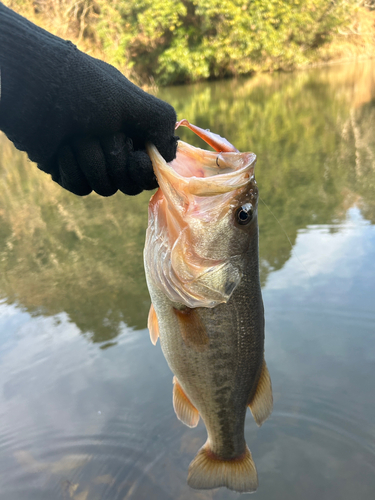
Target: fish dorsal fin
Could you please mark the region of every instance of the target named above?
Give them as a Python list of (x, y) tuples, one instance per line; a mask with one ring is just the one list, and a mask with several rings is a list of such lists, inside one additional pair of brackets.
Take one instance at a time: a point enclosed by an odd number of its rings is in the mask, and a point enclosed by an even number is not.
[(199, 413), (185, 393), (178, 381), (178, 380), (174, 375), (173, 380), (174, 387), (173, 388), (173, 406), (177, 417), (181, 421), (187, 426), (192, 428), (197, 426), (199, 419)]
[(258, 426), (261, 426), (265, 420), (269, 417), (272, 411), (273, 407), (273, 400), (271, 379), (264, 359), (261, 372), (255, 393), (248, 404), (254, 419)]
[(158, 337), (159, 337), (159, 330), (158, 321), (155, 310), (153, 304), (151, 304), (148, 317), (148, 325), (147, 325), (149, 330), (151, 342), (155, 345), (156, 345)]

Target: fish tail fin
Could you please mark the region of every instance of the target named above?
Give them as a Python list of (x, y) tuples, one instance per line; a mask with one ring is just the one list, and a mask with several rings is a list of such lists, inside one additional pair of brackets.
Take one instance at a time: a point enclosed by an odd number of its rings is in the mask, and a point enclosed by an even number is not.
[(217, 488), (223, 486), (238, 492), (254, 492), (258, 486), (258, 480), (256, 468), (251, 455), (250, 451), (247, 446), (245, 452), (239, 457), (228, 460), (221, 459), (210, 450), (207, 442), (199, 451), (195, 458), (191, 463), (189, 467), (188, 479), (187, 481), (189, 486), (195, 489), (208, 489)]

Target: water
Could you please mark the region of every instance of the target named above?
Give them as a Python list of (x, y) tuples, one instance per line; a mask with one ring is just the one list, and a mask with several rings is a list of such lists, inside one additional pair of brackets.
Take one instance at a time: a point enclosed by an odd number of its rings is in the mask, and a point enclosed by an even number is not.
[[(259, 500), (374, 499), (375, 487), (375, 233), (375, 64), (370, 62), (288, 74), (264, 75), (251, 79), (164, 89), (159, 93), (176, 107), (179, 115), (225, 136), (240, 149), (258, 153), (256, 174), (262, 199), (259, 210), (261, 273), (266, 314), (266, 357), (273, 383), (275, 406), (271, 418), (258, 430), (249, 412), (246, 422), (246, 437), (257, 466), (260, 484), (256, 496)], [(202, 422), (196, 429), (188, 429), (176, 419), (172, 406), (172, 376), (158, 346), (152, 346), (145, 324), (150, 303), (143, 273), (142, 253), (147, 217), (148, 192), (134, 198), (118, 194), (107, 200), (94, 195), (82, 199), (61, 190), (0, 136), (0, 498), (7, 500), (126, 500), (178, 500), (235, 499), (238, 495), (225, 489), (198, 492), (186, 486), (187, 467), (206, 437)], [(181, 137), (198, 145), (200, 140), (181, 129)]]

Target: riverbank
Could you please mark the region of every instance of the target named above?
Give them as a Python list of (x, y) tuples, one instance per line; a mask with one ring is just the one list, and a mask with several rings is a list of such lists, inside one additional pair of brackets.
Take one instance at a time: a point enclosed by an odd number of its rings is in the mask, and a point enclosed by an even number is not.
[(285, 71), (320, 65), (375, 57), (375, 2), (367, 2), (367, 6), (360, 6), (354, 1), (333, 3), (327, 0), (307, 0), (301, 5), (297, 2), (244, 2), (242, 6), (237, 2), (229, 0), (220, 5), (216, 0), (184, 0), (184, 2), (171, 0), (135, 1), (114, 0), (110, 3), (104, 0), (42, 0), (3, 0), (5, 4), (45, 29), (63, 38), (71, 39), (82, 50), (116, 66), (129, 78), (139, 85), (152, 89), (161, 86), (249, 75), (262, 72)]

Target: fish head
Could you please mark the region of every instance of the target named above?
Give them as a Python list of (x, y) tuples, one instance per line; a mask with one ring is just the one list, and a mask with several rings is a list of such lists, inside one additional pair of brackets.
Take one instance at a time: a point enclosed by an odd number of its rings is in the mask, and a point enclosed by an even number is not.
[(218, 152), (202, 150), (179, 140), (176, 158), (168, 164), (152, 144), (147, 144), (147, 151), (152, 161), (159, 187), (149, 204), (149, 224), (146, 236), (145, 257), (146, 274), (149, 286), (156, 286), (175, 304), (190, 307), (213, 307), (229, 300), (233, 292), (241, 281), (248, 258), (251, 240), (258, 238), (257, 215), (258, 191), (254, 175), (256, 156), (253, 152), (241, 153), (237, 151)]

